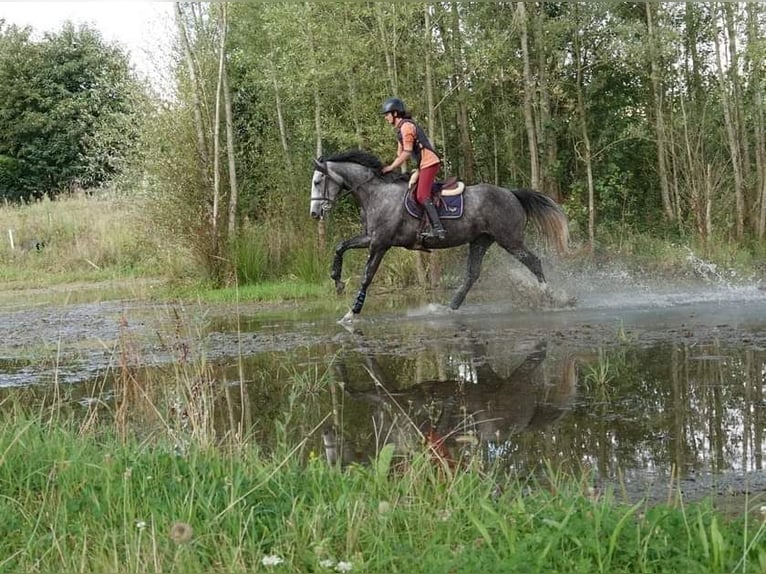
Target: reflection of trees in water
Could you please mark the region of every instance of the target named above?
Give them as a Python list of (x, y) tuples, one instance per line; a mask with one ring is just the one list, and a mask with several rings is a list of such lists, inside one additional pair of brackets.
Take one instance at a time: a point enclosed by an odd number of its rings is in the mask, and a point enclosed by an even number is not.
[(679, 475), (686, 475), (691, 471), (762, 470), (764, 421), (764, 403), (763, 392), (765, 356), (762, 352), (724, 349), (718, 344), (703, 345), (621, 349), (610, 353), (600, 359), (609, 363), (610, 376), (605, 391), (588, 384), (587, 370), (600, 362), (596, 359), (583, 371), (577, 407), (555, 429), (521, 436), (514, 452), (518, 465), (535, 466), (542, 456), (560, 464), (592, 467), (604, 476), (616, 476), (620, 470), (669, 474), (673, 468)]
[[(310, 436), (306, 449), (321, 454), (322, 441), (309, 433), (328, 414), (352, 445), (350, 453), (364, 460), (387, 440), (419, 445), (423, 440), (414, 429), (428, 430), (430, 424), (456, 448), (469, 449), (482, 442), (520, 472), (535, 471), (545, 460), (557, 467), (579, 469), (586, 466), (613, 478), (620, 470), (669, 474), (674, 467), (680, 476), (695, 471), (762, 470), (766, 405), (763, 388), (766, 377), (766, 351), (732, 348), (716, 344), (674, 345), (663, 343), (647, 348), (625, 345), (576, 359), (581, 365), (575, 370), (573, 359), (559, 357), (567, 351), (564, 345), (546, 351), (529, 343), (515, 347), (508, 341), (477, 342), (457, 336), (454, 342), (420, 346), (417, 353), (389, 342), (371, 341), (368, 347), (339, 348), (337, 343), (285, 353), (265, 353), (243, 358), (241, 364), (209, 365), (211, 388), (216, 391), (215, 425), (218, 435), (252, 436), (255, 443), (268, 451), (280, 441), (294, 445)], [(374, 385), (372, 373), (381, 380), (396, 402)], [(605, 367), (604, 377), (589, 376), (596, 368)], [(245, 380), (244, 386), (223, 382)], [(345, 391), (337, 383), (345, 381)]]

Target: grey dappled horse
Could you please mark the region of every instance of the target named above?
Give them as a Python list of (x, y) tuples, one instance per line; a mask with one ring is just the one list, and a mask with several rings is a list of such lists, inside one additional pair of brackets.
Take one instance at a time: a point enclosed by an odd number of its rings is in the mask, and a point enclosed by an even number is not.
[(381, 174), (382, 162), (371, 154), (358, 150), (350, 150), (333, 156), (316, 160), (312, 181), (310, 216), (315, 219), (322, 219), (342, 193), (352, 194), (361, 209), (365, 231), (336, 245), (331, 274), (339, 294), (345, 286), (341, 280), (343, 256), (347, 249), (369, 248), (369, 253), (360, 288), (351, 310), (341, 320), (350, 321), (361, 312), (368, 289), (385, 254), (392, 247), (427, 250), (450, 248), (469, 243), (466, 277), (449, 304), (452, 310), (457, 309), (480, 274), (482, 260), (488, 248), (496, 242), (528, 268), (545, 287), (545, 281), (540, 260), (524, 245), (524, 231), (528, 219), (532, 220), (561, 253), (567, 250), (568, 226), (566, 215), (555, 202), (541, 193), (524, 189), (511, 190), (484, 183), (465, 187), (464, 195), (464, 213), (461, 218), (442, 220), (448, 234), (442, 239), (420, 237), (421, 221), (407, 213), (403, 199), (407, 191), (407, 178), (399, 174)]

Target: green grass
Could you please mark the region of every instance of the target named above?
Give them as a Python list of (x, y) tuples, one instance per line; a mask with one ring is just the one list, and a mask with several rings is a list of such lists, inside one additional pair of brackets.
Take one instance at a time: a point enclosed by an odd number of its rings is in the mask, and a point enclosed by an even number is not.
[[(120, 439), (109, 427), (78, 424), (58, 418), (49, 420), (8, 408), (0, 422), (0, 572), (333, 572), (340, 561), (350, 564), (353, 572), (584, 572), (761, 572), (766, 563), (763, 522), (746, 524), (744, 519), (726, 520), (705, 503), (686, 506), (626, 505), (607, 494), (596, 496), (584, 480), (558, 476), (539, 481), (498, 478), (472, 467), (449, 473), (424, 454), (416, 455), (401, 467), (385, 448), (374, 465), (338, 471), (315, 456), (298, 457), (299, 444), (267, 454), (245, 440), (214, 446), (170, 440), (169, 436)], [(266, 556), (283, 560), (277, 567), (262, 564)]]
[(285, 281), (271, 281), (250, 285), (207, 290), (191, 289), (175, 290), (175, 294), (184, 298), (198, 298), (207, 302), (222, 303), (241, 301), (255, 301), (282, 302), (303, 300), (319, 298), (330, 294), (329, 285), (320, 285), (290, 280)]

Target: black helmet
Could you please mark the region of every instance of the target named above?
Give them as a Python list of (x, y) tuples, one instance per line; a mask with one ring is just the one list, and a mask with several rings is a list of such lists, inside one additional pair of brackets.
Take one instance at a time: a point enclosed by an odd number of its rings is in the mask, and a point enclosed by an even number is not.
[(402, 114), (406, 112), (405, 104), (400, 98), (393, 97), (386, 100), (383, 104), (380, 113), (384, 115), (391, 112), (396, 112)]

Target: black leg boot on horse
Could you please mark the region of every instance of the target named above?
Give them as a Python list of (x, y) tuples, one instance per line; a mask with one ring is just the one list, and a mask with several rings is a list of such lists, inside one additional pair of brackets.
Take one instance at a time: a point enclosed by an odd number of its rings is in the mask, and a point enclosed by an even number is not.
[(427, 198), (422, 204), (426, 212), (431, 226), (430, 230), (421, 234), (421, 238), (434, 238), (443, 239), (446, 235), (446, 231), (442, 224), (436, 208), (431, 198)]

